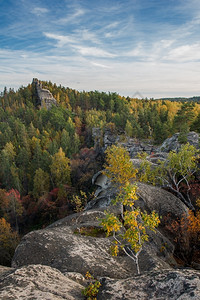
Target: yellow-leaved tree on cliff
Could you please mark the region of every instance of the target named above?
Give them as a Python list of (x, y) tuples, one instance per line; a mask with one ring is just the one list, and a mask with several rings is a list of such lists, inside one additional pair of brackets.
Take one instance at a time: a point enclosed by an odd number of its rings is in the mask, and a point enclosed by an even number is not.
[(131, 161), (128, 153), (124, 148), (113, 145), (106, 150), (106, 161), (104, 174), (108, 177), (118, 190), (117, 197), (112, 201), (116, 203), (120, 202), (125, 209), (120, 219), (112, 213), (106, 212), (105, 218), (101, 220), (101, 224), (106, 231), (108, 236), (112, 234), (114, 239), (111, 249), (112, 251), (112, 255), (117, 256), (120, 247), (136, 264), (138, 275), (140, 272), (138, 258), (143, 246), (144, 242), (148, 240), (147, 228), (154, 231), (160, 222), (158, 216), (154, 211), (150, 214), (142, 211), (134, 206), (134, 202), (138, 199), (137, 194), (137, 186), (134, 182), (137, 173), (137, 169), (135, 169)]

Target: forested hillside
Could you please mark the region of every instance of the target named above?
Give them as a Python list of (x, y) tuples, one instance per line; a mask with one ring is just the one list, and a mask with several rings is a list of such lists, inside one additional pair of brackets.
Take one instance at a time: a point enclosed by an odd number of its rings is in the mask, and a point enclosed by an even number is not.
[(102, 131), (106, 128), (127, 136), (139, 139), (152, 139), (155, 144), (159, 144), (176, 132), (181, 132), (180, 138), (184, 143), (184, 136), (190, 129), (200, 132), (200, 104), (196, 102), (172, 102), (168, 100), (142, 100), (123, 97), (115, 93), (93, 92), (81, 92), (53, 84), (49, 82), (42, 82), (43, 87), (49, 90), (57, 101), (57, 106), (53, 106), (50, 110), (37, 108), (34, 90), (31, 84), (26, 87), (22, 87), (16, 92), (5, 88), (0, 98), (0, 160), (1, 164), (0, 175), (0, 218), (4, 217), (7, 222), (0, 225), (7, 228), (11, 236), (10, 226), (22, 234), (32, 229), (41, 227), (74, 211), (80, 210), (82, 205), (92, 196), (91, 177), (102, 168), (103, 158), (99, 150), (94, 148), (94, 142), (92, 138), (92, 128), (99, 127)]

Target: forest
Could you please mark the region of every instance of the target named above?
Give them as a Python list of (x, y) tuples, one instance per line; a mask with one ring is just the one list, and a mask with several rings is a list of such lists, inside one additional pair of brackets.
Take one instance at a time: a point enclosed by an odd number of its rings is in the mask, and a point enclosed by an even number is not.
[(103, 133), (108, 128), (114, 133), (119, 133), (125, 137), (130, 137), (146, 141), (151, 140), (155, 145), (159, 145), (167, 138), (180, 131), (180, 142), (185, 142), (187, 132), (193, 130), (200, 133), (200, 104), (198, 99), (191, 101), (149, 100), (143, 100), (120, 96), (116, 93), (108, 93), (96, 91), (82, 92), (47, 82), (42, 81), (42, 85), (49, 90), (57, 101), (57, 106), (53, 106), (50, 110), (37, 108), (35, 94), (32, 84), (20, 88), (16, 91), (5, 88), (0, 97), (0, 161), (1, 165), (0, 174), (0, 236), (5, 246), (1, 249), (1, 264), (9, 264), (15, 247), (21, 236), (32, 230), (42, 228), (56, 220), (78, 211), (93, 197), (94, 188), (90, 180), (94, 174), (103, 168), (104, 156), (101, 149), (94, 147), (94, 141), (92, 134), (92, 128), (100, 128)]

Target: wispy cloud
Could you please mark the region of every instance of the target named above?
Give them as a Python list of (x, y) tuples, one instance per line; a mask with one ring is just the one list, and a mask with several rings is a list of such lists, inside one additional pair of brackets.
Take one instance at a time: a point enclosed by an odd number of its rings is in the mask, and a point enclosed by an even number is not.
[(109, 68), (107, 69), (111, 68), (111, 67), (104, 64), (95, 62), (91, 62), (92, 65), (96, 67), (105, 68)]
[(48, 0), (21, 0), (17, 1), (11, 0), (1, 2), (0, 20), (1, 24), (0, 29), (1, 40), (0, 59), (0, 89), (5, 86), (16, 87), (31, 81), (33, 77), (38, 77), (42, 80), (49, 80), (78, 89), (116, 91), (122, 94), (131, 96), (138, 90), (146, 97), (174, 96), (199, 94), (199, 87), (200, 75), (198, 71), (200, 64), (200, 56), (199, 52), (200, 42), (199, 34), (200, 30), (200, 1), (196, 0), (162, 1), (136, 0), (103, 0), (99, 1), (81, 0), (72, 1), (66, 0), (54, 1)]
[[(84, 56), (88, 56), (103, 57), (113, 58), (116, 57), (116, 54), (110, 52), (100, 48), (96, 47), (89, 47), (80, 44), (80, 40), (78, 39), (76, 39), (72, 36), (64, 36), (51, 33), (44, 33), (44, 35), (48, 38), (56, 40), (57, 42), (56, 46), (61, 48), (67, 45), (69, 47), (70, 47), (75, 50), (80, 54)], [(86, 33), (87, 37), (85, 36), (83, 36), (82, 40), (91, 40), (91, 38), (94, 42), (94, 35), (89, 35), (91, 34)]]
[(110, 52), (104, 50), (96, 47), (92, 47), (78, 46), (74, 46), (75, 50), (76, 48), (80, 54), (84, 56), (92, 56), (97, 57), (112, 58), (116, 57), (116, 54), (114, 54)]
[(77, 30), (75, 31), (76, 37), (77, 39), (85, 41), (89, 41), (95, 44), (101, 44), (100, 38), (93, 30), (93, 32), (88, 29), (84, 29), (82, 30)]
[(84, 15), (86, 12), (87, 11), (81, 8), (77, 8), (74, 13), (70, 14), (68, 14), (64, 17), (61, 18), (57, 20), (56, 19), (56, 23), (60, 25), (66, 25), (67, 23), (76, 22), (80, 21), (80, 17)]
[(165, 58), (166, 59), (178, 62), (187, 62), (191, 61), (195, 62), (196, 61), (200, 61), (200, 53), (199, 51), (200, 47), (200, 43), (195, 43), (197, 44), (188, 45), (188, 44), (177, 47), (171, 50)]
[(41, 7), (34, 7), (32, 11), (31, 12), (36, 15), (39, 16), (41, 16), (47, 13), (48, 13), (49, 10), (47, 8)]
[(61, 35), (53, 33), (44, 32), (43, 35), (50, 39), (56, 40), (57, 42), (56, 46), (59, 47), (63, 47), (68, 44), (70, 43), (71, 44), (76, 44), (77, 42), (73, 37)]

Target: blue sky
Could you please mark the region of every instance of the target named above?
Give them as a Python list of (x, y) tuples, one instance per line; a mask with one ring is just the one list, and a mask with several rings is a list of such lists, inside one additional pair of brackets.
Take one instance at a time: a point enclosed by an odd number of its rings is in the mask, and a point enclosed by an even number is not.
[(80, 0), (0, 0), (0, 92), (5, 86), (16, 89), (31, 82), (33, 77), (43, 80), (51, 80), (52, 82), (80, 90), (94, 90), (116, 92), (122, 95), (132, 96), (138, 91), (145, 97), (163, 97), (200, 95), (200, 0)]

